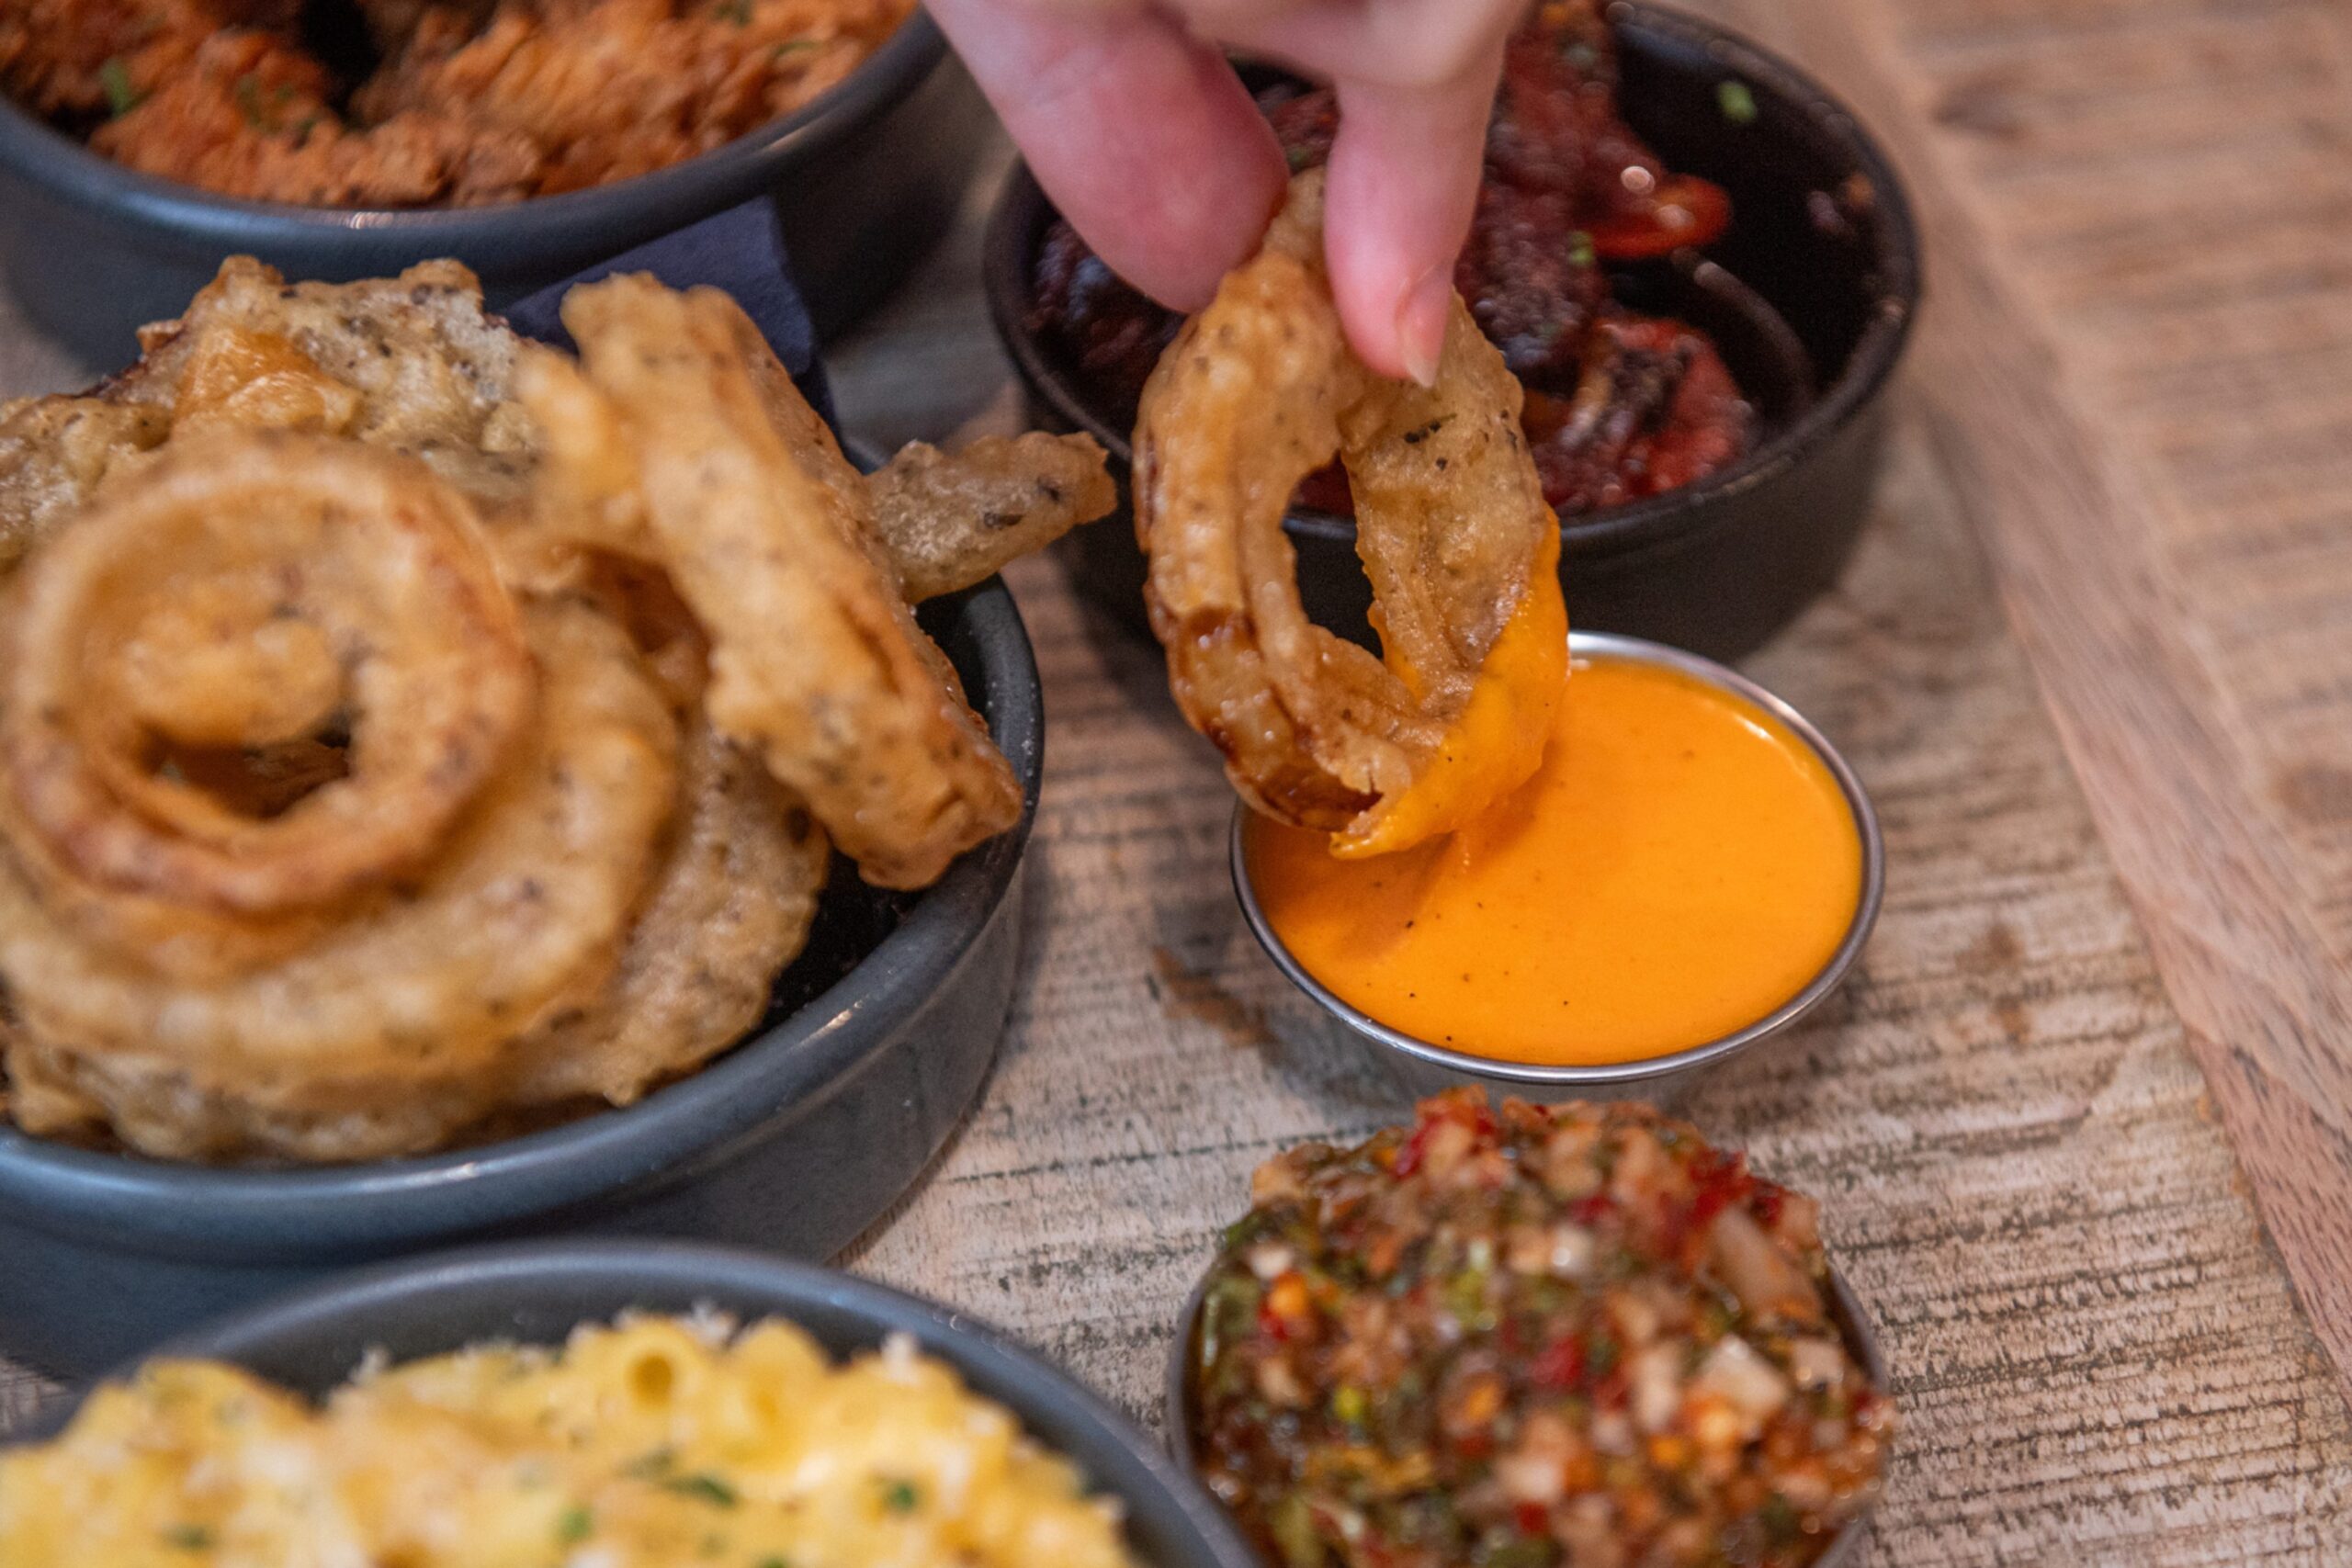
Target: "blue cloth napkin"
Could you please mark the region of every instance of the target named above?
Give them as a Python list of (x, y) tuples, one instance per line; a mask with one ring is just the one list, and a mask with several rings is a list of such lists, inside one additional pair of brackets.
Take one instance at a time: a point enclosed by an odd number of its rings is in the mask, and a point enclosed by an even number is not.
[(829, 424), (834, 422), (833, 410), (817, 352), (813, 325), (795, 283), (771, 202), (761, 197), (717, 214), (628, 251), (514, 302), (503, 312), (517, 333), (571, 351), (575, 346), (558, 315), (561, 299), (571, 287), (621, 273), (646, 272), (673, 289), (707, 284), (730, 294), (752, 320), (807, 398)]

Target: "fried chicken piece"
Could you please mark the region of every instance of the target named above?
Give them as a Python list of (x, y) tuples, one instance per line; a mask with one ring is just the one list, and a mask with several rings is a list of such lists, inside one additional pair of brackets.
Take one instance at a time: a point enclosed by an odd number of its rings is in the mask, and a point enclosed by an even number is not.
[(0, 8), (0, 87), (33, 112), (71, 121), (95, 119), (126, 111), (133, 100), (153, 94), (193, 59), (209, 36), (229, 29), (291, 29), (300, 11), (300, 0), (14, 0)]
[[(720, 145), (797, 107), (846, 76), (911, 10), (908, 0), (548, 0), (536, 5), (507, 0), (477, 31), (458, 6), (433, 6), (420, 20), (405, 51), (361, 88), (353, 102), (359, 119), (377, 123), (455, 104), (480, 137), (526, 137), (542, 156), (531, 191), (549, 195), (650, 172)], [(460, 203), (502, 198), (461, 185), (450, 197)]]
[(333, 109), (328, 74), (311, 56), (267, 34), (232, 31), (215, 35), (150, 96), (93, 133), (92, 147), (137, 170), (238, 197), (315, 205), (413, 206), (446, 199), (495, 201), (526, 195), (539, 163), (537, 150), (520, 134), (485, 134), (458, 116), (423, 110), (405, 112), (368, 130), (353, 129)]

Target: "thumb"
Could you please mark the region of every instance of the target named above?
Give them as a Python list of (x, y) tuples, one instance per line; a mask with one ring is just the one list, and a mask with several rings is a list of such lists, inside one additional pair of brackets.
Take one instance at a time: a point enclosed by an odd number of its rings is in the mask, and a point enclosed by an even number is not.
[(1433, 380), (1452, 313), (1453, 267), (1476, 211), (1488, 121), (1502, 58), (1499, 42), (1457, 76), (1432, 85), (1343, 79), (1336, 85), (1340, 119), (1327, 174), (1325, 242), (1335, 299), (1357, 355), (1376, 372), (1424, 382)]

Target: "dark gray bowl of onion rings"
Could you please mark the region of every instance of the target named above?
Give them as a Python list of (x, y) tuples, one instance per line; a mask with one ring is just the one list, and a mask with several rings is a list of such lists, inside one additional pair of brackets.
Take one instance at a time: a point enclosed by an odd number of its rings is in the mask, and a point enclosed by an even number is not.
[[(1838, 579), (1866, 520), (1884, 444), (1886, 389), (1920, 299), (1920, 246), (1899, 177), (1876, 143), (1831, 94), (1795, 67), (1710, 22), (1635, 0), (1611, 0), (1603, 10), (1615, 44), (1623, 119), (1671, 170), (1702, 176), (1730, 194), (1731, 221), (1711, 243), (1622, 262), (1601, 258), (1618, 304), (1700, 328), (1711, 337), (1757, 419), (1745, 454), (1684, 485), (1572, 514), (1563, 506), (1561, 572), (1573, 626), (1644, 637), (1731, 660), (1759, 646)], [(1040, 423), (1094, 434), (1125, 483), (1133, 390), (1085, 371), (1040, 310), (1040, 261), (1057, 214), (1024, 166), (1014, 168), (994, 210), (983, 265), (992, 316)], [(1317, 623), (1369, 644), (1370, 588), (1357, 558), (1352, 518), (1306, 504), (1306, 491), (1286, 522), (1306, 611)], [(1129, 533), (1114, 525), (1088, 530), (1059, 546), (1082, 592), (1139, 631), (1144, 566)], [(1244, 68), (1252, 86), (1288, 92), (1278, 74)]]
[(475, 1240), (519, 1235), (689, 1235), (821, 1259), (851, 1242), (912, 1184), (952, 1131), (984, 1080), (1012, 996), (1021, 923), (1020, 873), (1044, 761), (1042, 697), (1029, 641), (1010, 593), (995, 581), (923, 605), (921, 623), (947, 654), (1024, 790), (1020, 824), (967, 854), (920, 895), (883, 894), (846, 873), (833, 878), (806, 952), (778, 980), (767, 1019), (730, 1053), (624, 1110), (433, 1156), (323, 1169), (220, 1168), (175, 1164), (48, 1142), (0, 1127), (0, 1352), (67, 1375), (93, 1372), (198, 1319), (342, 1268)]

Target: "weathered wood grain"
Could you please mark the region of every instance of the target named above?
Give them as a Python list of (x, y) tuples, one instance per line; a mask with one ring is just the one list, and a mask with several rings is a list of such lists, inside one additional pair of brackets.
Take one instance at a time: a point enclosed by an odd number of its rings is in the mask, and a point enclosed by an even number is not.
[(1751, 1), (1716, 7), (1820, 65), (1880, 128), (1904, 164), (1938, 246), (1914, 375), (1964, 505), (1993, 553), (2003, 592), (2270, 1229), (2346, 1387), (2352, 1390), (2352, 19), (2337, 6), (2219, 0), (2134, 6), (2069, 0), (2021, 9), (1992, 0), (1846, 0), (1801, 7)]

